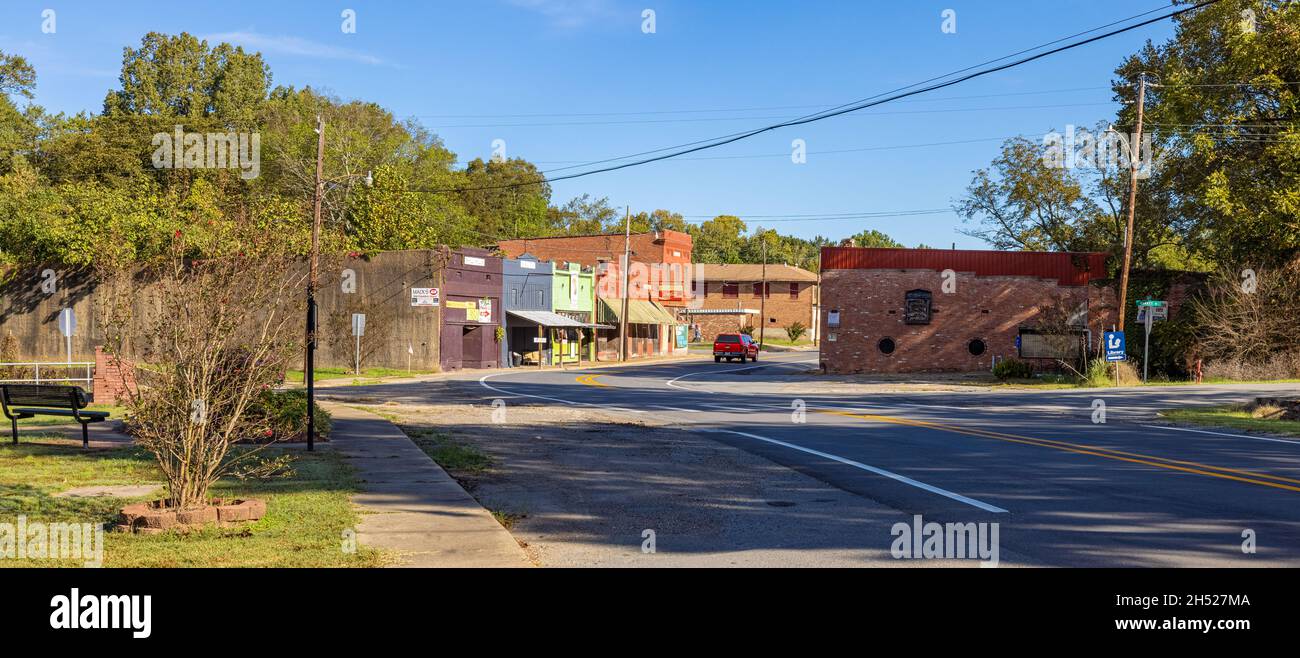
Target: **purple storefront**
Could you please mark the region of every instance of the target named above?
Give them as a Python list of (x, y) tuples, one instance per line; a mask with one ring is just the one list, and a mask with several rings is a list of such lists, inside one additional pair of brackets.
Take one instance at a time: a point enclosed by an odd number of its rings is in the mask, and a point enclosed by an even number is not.
[(440, 335), (441, 367), (445, 371), (498, 368), (501, 349), (496, 336), (501, 323), (502, 260), (483, 249), (464, 248), (457, 250), (444, 252), (446, 266), (443, 272), (443, 320)]

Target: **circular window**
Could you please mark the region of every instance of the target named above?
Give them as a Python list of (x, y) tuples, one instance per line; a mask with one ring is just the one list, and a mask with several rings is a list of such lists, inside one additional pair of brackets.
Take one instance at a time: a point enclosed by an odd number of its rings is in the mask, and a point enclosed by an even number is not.
[(895, 351), (896, 347), (895, 341), (891, 338), (884, 338), (879, 341), (878, 346), (879, 351), (886, 355), (890, 355)]
[(971, 355), (976, 356), (982, 356), (986, 351), (986, 345), (984, 341), (980, 339), (973, 339), (968, 345), (968, 350)]

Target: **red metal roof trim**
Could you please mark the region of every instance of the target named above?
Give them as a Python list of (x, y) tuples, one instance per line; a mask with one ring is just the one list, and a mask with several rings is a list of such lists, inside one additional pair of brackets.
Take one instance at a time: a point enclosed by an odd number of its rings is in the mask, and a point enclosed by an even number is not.
[(959, 272), (971, 272), (981, 276), (1026, 276), (1057, 279), (1062, 286), (1085, 286), (1090, 280), (1107, 278), (1105, 253), (979, 251), (975, 250), (905, 249), (840, 247), (823, 247), (821, 259), (821, 271), (840, 270), (925, 269), (939, 271), (950, 269)]

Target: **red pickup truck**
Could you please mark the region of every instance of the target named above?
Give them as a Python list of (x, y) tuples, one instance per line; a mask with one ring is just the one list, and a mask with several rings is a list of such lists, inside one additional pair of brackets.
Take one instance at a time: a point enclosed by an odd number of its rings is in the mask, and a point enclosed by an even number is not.
[(724, 358), (729, 362), (738, 357), (742, 363), (747, 360), (758, 361), (759, 345), (747, 334), (736, 333), (734, 334), (720, 334), (715, 339), (713, 349), (715, 363), (721, 362)]

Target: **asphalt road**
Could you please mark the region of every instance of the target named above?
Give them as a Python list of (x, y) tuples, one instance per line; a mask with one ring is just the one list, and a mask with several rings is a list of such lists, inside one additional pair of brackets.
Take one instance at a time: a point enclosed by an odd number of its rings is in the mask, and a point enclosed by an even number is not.
[[(794, 374), (815, 364), (815, 354), (765, 355), (758, 364), (713, 364), (712, 359), (592, 370), (542, 371), (523, 369), (488, 374), (455, 384), (486, 401), (593, 408), (671, 424), (676, 430), (703, 434), (899, 512), (901, 520), (921, 515), (925, 523), (998, 523), (1001, 552), (1024, 564), (1066, 566), (1300, 566), (1300, 441), (1177, 429), (1157, 424), (1155, 411), (1179, 406), (1243, 402), (1267, 391), (1295, 390), (1295, 386), (1213, 386), (1107, 390), (911, 392), (858, 396), (823, 394), (800, 396), (771, 393), (773, 382), (801, 382)], [(1247, 538), (1254, 539), (1254, 553), (1242, 550)], [(383, 395), (383, 387), (367, 387), (367, 395)]]

